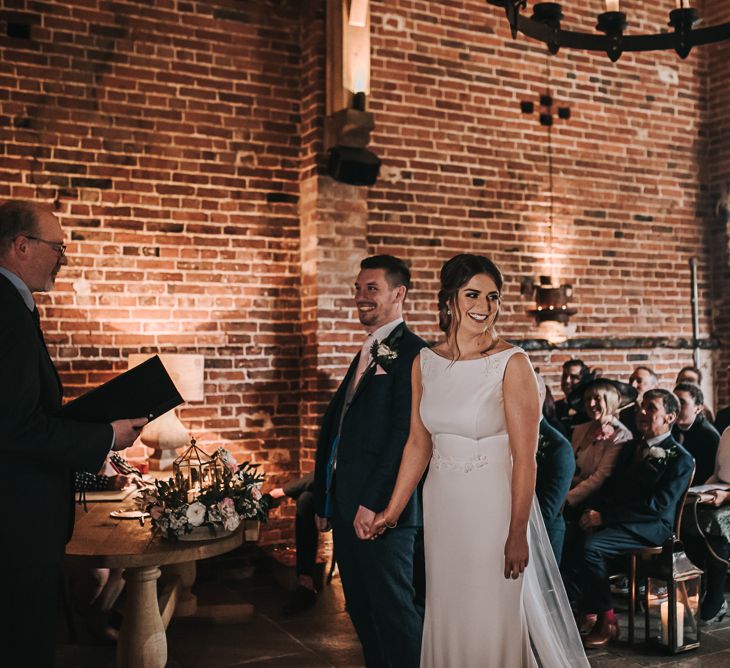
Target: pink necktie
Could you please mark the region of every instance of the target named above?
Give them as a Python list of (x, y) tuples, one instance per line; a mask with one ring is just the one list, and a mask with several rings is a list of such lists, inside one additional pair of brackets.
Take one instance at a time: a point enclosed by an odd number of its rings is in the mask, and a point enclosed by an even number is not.
[(357, 387), (370, 362), (370, 350), (375, 339), (371, 334), (365, 341), (361, 349), (359, 361), (353, 380), (353, 390)]

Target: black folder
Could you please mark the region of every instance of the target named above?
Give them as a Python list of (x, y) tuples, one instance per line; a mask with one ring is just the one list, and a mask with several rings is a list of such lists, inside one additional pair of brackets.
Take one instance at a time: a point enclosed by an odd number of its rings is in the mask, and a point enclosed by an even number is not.
[(158, 355), (151, 358), (63, 406), (60, 413), (61, 417), (85, 422), (111, 422), (117, 419), (147, 417), (150, 421), (184, 402)]

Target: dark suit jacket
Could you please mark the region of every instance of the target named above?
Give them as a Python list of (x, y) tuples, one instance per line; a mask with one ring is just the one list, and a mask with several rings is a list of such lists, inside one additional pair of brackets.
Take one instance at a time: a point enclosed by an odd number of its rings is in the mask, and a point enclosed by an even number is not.
[(730, 427), (730, 406), (729, 406), (719, 410), (715, 418), (714, 425), (720, 436), (729, 425)]
[(314, 473), (310, 473), (300, 478), (289, 481), (283, 485), (282, 489), (287, 497), (296, 499), (304, 492), (311, 492), (314, 487)]
[(560, 422), (566, 435), (570, 437), (575, 426), (589, 421), (589, 418), (586, 416), (582, 405), (573, 410), (566, 398), (555, 401), (555, 411), (556, 417)]
[(626, 444), (618, 458), (613, 474), (605, 484), (603, 492), (594, 507), (601, 512), (604, 526), (620, 526), (654, 545), (660, 545), (672, 534), (678, 505), (690, 481), (694, 465), (693, 457), (670, 436), (659, 446), (665, 448), (676, 447), (676, 455), (666, 459), (663, 464), (655, 465), (647, 461), (635, 462), (636, 451), (642, 446), (641, 441), (632, 441)]
[(543, 417), (539, 426), (540, 446), (537, 459), (536, 494), (544, 521), (549, 534), (554, 523), (564, 526), (561, 509), (568, 493), (576, 467), (575, 457), (570, 441)]
[(696, 464), (696, 469), (693, 481), (694, 485), (704, 484), (709, 477), (714, 473), (717, 453), (720, 439), (720, 435), (713, 425), (700, 413), (687, 431), (683, 431), (675, 424), (672, 431), (673, 437), (694, 457)]
[(558, 564), (561, 560), (566, 529), (565, 521), (562, 510), (576, 467), (575, 457), (569, 440), (543, 417), (539, 429), (539, 444), (537, 458), (536, 494), (547, 533)]
[[(366, 371), (342, 420), (341, 436), (338, 448), (333, 490), (335, 510), (347, 521), (352, 521), (360, 505), (376, 512), (383, 510), (389, 501), (396, 480), (404, 446), (410, 430), (411, 396), (411, 372), (413, 360), (426, 343), (401, 323), (386, 340), (398, 339), (393, 346), (397, 351), (397, 356), (386, 373), (376, 375), (374, 365)], [(359, 358), (359, 353), (353, 361), (346, 375), (325, 412), (318, 441), (315, 469), (315, 506), (319, 515), (324, 517), (325, 509), (327, 467), (332, 444), (338, 430), (347, 388), (356, 369)], [(415, 491), (399, 519), (400, 526), (420, 526), (422, 522), (420, 505)]]
[(109, 424), (86, 424), (57, 418), (62, 398), (62, 389), (55, 369), (31, 314), (16, 288), (0, 274), (0, 452), (2, 459), (0, 481), (5, 506), (3, 514), (3, 548), (0, 552), (0, 567), (5, 568), (60, 564), (73, 527), (73, 469), (98, 472), (111, 446), (113, 431)]
[(620, 411), (618, 418), (632, 433), (635, 439), (640, 439), (641, 435), (639, 431), (636, 420), (639, 410), (639, 408), (635, 402)]

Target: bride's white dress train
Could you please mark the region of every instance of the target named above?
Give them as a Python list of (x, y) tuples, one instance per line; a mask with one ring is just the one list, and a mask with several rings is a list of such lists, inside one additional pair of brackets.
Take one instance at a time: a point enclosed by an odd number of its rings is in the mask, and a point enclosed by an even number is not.
[(504, 548), (510, 520), (512, 462), (504, 412), (502, 382), (507, 362), (513, 354), (525, 354), (516, 347), (476, 360), (450, 361), (425, 348), (420, 355), (423, 391), (419, 414), (433, 438), (433, 453), (423, 491), (426, 574), (426, 607), (421, 659), (422, 668), (577, 668), (589, 666), (570, 609), (536, 501), (531, 510), (529, 535), (530, 561), (525, 574), (516, 580), (504, 578)]

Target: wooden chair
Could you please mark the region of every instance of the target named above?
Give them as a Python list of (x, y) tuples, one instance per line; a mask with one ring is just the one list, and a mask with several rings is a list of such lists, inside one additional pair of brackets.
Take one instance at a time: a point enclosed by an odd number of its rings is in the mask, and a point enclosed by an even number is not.
[[(671, 561), (674, 553), (682, 547), (679, 539), (681, 520), (686, 498), (694, 477), (696, 466), (694, 465), (686, 488), (676, 508), (674, 525), (672, 535), (660, 546), (655, 546), (636, 549), (628, 553), (629, 561), (628, 575), (629, 581), (629, 644), (633, 644), (635, 636), (635, 619), (636, 597), (638, 578), (638, 566), (640, 562), (650, 562), (641, 568), (644, 573), (649, 575), (652, 569), (650, 564), (667, 560)], [(645, 641), (648, 641), (649, 627), (648, 586), (645, 593)], [(671, 578), (667, 583), (668, 587), (674, 587), (674, 582)]]

